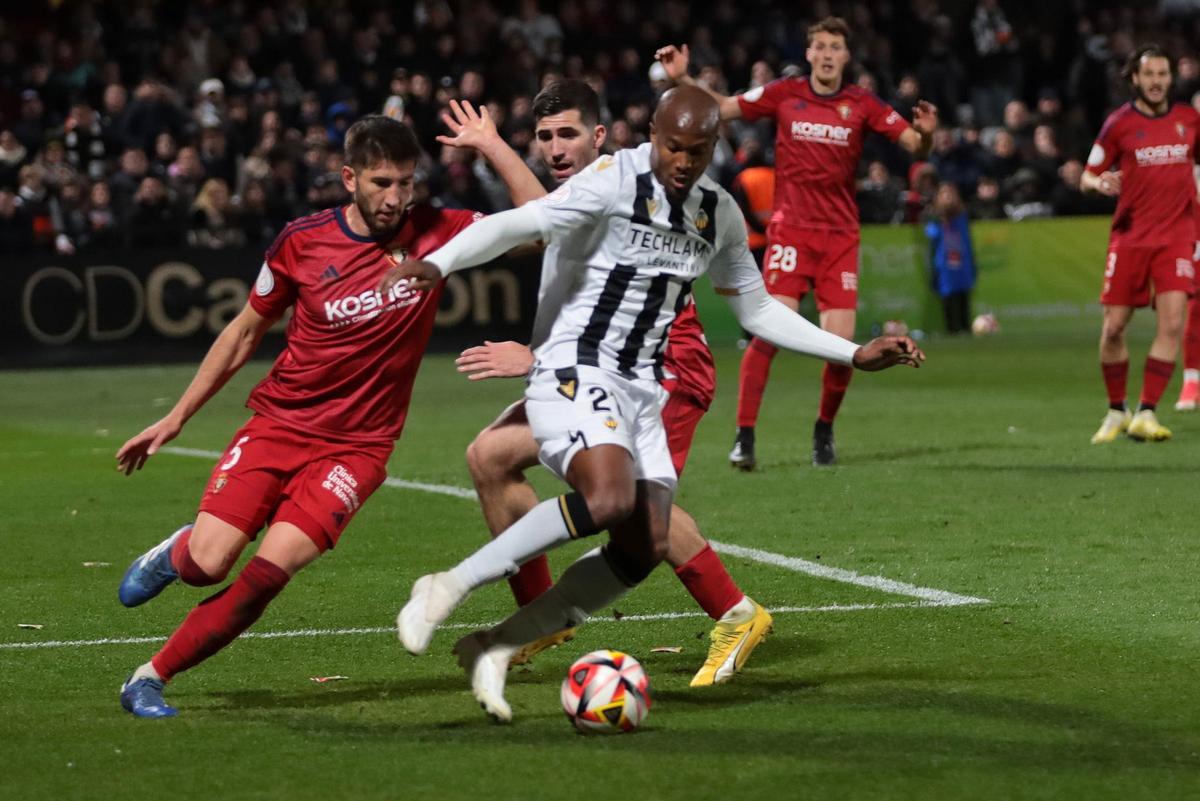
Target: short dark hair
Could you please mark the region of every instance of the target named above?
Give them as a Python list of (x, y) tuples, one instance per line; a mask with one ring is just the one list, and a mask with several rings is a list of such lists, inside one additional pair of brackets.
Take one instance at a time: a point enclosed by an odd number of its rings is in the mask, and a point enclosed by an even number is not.
[(381, 114), (372, 114), (357, 120), (346, 132), (344, 150), (345, 162), (354, 169), (358, 170), (384, 162), (398, 164), (418, 161), (422, 149), (412, 128), (404, 123)]
[(811, 45), (817, 33), (826, 33), (842, 37), (847, 47), (850, 48), (851, 38), (851, 28), (844, 18), (833, 16), (828, 16), (809, 26), (807, 33), (807, 43)]
[(600, 118), (599, 96), (584, 80), (572, 79), (565, 79), (552, 82), (534, 97), (532, 108), (535, 120), (573, 110), (579, 111), (582, 122), (588, 126), (598, 125)]
[(1131, 81), (1134, 75), (1139, 69), (1141, 61), (1145, 58), (1163, 58), (1167, 60), (1170, 73), (1174, 76), (1175, 69), (1173, 60), (1163, 47), (1155, 43), (1148, 43), (1136, 49), (1126, 62), (1121, 74), (1126, 81)]

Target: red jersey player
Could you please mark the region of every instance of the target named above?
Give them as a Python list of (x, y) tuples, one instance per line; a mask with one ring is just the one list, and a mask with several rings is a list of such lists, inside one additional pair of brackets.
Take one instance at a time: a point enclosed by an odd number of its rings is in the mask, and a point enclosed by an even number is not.
[[(1109, 443), (1123, 432), (1140, 441), (1165, 441), (1172, 433), (1156, 419), (1155, 408), (1173, 373), (1183, 331), (1188, 297), (1194, 293), (1195, 275), (1192, 259), (1196, 238), (1194, 212), (1196, 189), (1193, 172), (1200, 132), (1200, 115), (1188, 105), (1169, 101), (1173, 67), (1165, 50), (1150, 44), (1135, 51), (1124, 71), (1136, 97), (1109, 115), (1093, 147), (1080, 188), (1119, 198), (1112, 224), (1101, 301), (1104, 311), (1099, 357), (1111, 407), (1091, 443)], [(1158, 328), (1145, 362), (1142, 393), (1136, 416), (1126, 407), (1126, 382), (1130, 360), (1124, 334), (1135, 308), (1150, 305), (1152, 288)]]
[[(1193, 296), (1188, 305), (1188, 314), (1183, 343), (1184, 379), (1178, 400), (1175, 405), (1177, 411), (1195, 411), (1200, 400), (1200, 298)], [(1193, 268), (1200, 268), (1200, 195), (1195, 206), (1195, 219), (1197, 230), (1197, 240), (1193, 255)], [(1200, 289), (1200, 274), (1197, 274), (1197, 289)]]
[[(708, 658), (692, 680), (692, 687), (725, 682), (740, 670), (772, 626), (771, 615), (739, 589), (719, 558), (701, 534), (693, 518), (677, 506), (672, 507), (669, 529), (667, 560), (687, 590), (715, 622)], [(538, 464), (538, 445), (528, 424), (523, 399), (506, 409), (497, 420), (481, 432), (467, 449), (468, 463), (491, 536), (499, 535), (536, 506), (539, 500), (523, 472)], [(668, 376), (662, 383), (671, 395), (661, 413), (676, 474), (683, 472), (697, 424), (712, 402), (715, 389), (715, 366), (693, 304), (686, 306), (675, 319), (664, 354), (664, 368)], [(583, 80), (564, 80), (549, 85), (533, 100), (537, 151), (556, 182), (563, 183), (599, 158), (606, 132), (599, 122), (599, 97)], [(518, 342), (487, 343), (464, 351), (458, 367), (474, 379), (526, 376), (534, 360), (530, 349)], [(446, 119), (457, 136), (440, 138), (445, 145), (473, 147), (493, 162), (511, 152), (485, 116), (480, 118), (469, 105), (455, 109), (458, 119)], [(509, 582), (518, 604), (523, 606), (551, 587), (553, 583), (545, 555), (525, 563)], [(530, 644), (514, 657), (513, 664), (526, 662), (539, 651), (567, 640), (574, 630), (563, 630)], [(514, 191), (514, 200), (520, 203), (545, 194), (541, 187), (531, 196)]]
[(286, 348), (247, 400), (253, 416), (233, 437), (204, 490), (194, 526), (188, 524), (129, 566), (118, 593), (125, 606), (139, 606), (177, 579), (191, 586), (220, 584), (246, 545), (268, 527), (258, 551), (229, 586), (197, 605), (152, 660), (136, 669), (121, 690), (121, 706), (138, 717), (165, 717), (177, 712), (162, 700), (163, 684), (218, 651), (254, 623), (294, 574), (335, 545), (356, 512), (385, 478), (388, 458), (403, 426), (415, 376), (434, 323), (441, 287), (425, 292), (405, 289), (382, 295), (375, 290), (386, 269), (409, 256), (433, 252), (473, 221), (473, 213), (412, 206), (413, 178), (420, 147), (410, 127), (377, 114), (358, 121), (348, 132), (342, 179), (354, 202), (288, 224), (270, 248), (247, 306), (219, 335), (183, 396), (168, 415), (125, 443), (117, 453), (118, 467), (129, 475), (172, 438), (250, 357), (266, 331), (292, 306)]
[[(808, 291), (815, 291), (821, 327), (849, 339), (855, 332), (858, 276), (859, 225), (854, 179), (867, 132), (882, 134), (919, 159), (928, 154), (937, 120), (936, 107), (921, 100), (913, 111), (913, 125), (876, 96), (843, 79), (850, 58), (850, 30), (844, 19), (830, 16), (809, 27), (806, 56), (813, 70), (810, 77), (783, 78), (731, 98), (715, 94), (723, 119), (776, 120), (776, 182), (774, 211), (768, 231), (765, 274), (768, 291), (795, 311)], [(755, 466), (754, 430), (771, 362), (778, 349), (761, 339), (753, 338), (744, 354), (740, 371), (737, 420), (738, 432), (729, 460), (736, 466), (749, 471)], [(854, 371), (846, 366), (827, 363), (823, 371), (821, 399), (813, 437), (813, 465), (831, 465), (836, 461), (832, 425)], [(692, 83), (687, 74), (688, 50), (668, 46), (656, 52), (673, 80)]]

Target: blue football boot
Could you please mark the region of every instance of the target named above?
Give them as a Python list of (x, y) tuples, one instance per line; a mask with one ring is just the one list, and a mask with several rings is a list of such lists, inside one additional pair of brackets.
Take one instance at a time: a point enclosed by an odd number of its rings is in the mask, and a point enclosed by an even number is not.
[(155, 597), (170, 584), (179, 577), (171, 562), (171, 550), (178, 539), (186, 532), (193, 528), (193, 524), (189, 523), (180, 528), (164, 541), (133, 561), (125, 573), (118, 590), (120, 602), (127, 607), (136, 607)]
[(176, 716), (178, 711), (166, 703), (163, 697), (164, 682), (151, 678), (136, 679), (131, 675), (122, 687), (120, 698), (122, 708), (136, 716), (146, 718), (157, 718)]

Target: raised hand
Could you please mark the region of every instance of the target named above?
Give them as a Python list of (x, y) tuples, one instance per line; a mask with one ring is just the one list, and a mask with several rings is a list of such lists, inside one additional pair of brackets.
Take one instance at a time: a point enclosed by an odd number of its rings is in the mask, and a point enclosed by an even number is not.
[(1097, 184), (1097, 189), (1100, 194), (1111, 197), (1119, 195), (1122, 187), (1122, 172), (1118, 170), (1116, 171), (1109, 171), (1100, 175)]
[(172, 440), (180, 433), (181, 426), (169, 417), (165, 417), (147, 428), (126, 442), (116, 453), (117, 469), (127, 475), (142, 468), (150, 456), (154, 455), (163, 445)]
[(936, 106), (924, 100), (918, 100), (917, 104), (912, 108), (913, 118), (913, 127), (923, 134), (932, 134), (938, 126), (938, 110)]
[(471, 347), (463, 351), (456, 362), (458, 372), (468, 374), (469, 380), (481, 380), (491, 378), (508, 378), (525, 376), (529, 371), (534, 361), (532, 353), (528, 347), (520, 343), (512, 341), (498, 342), (485, 341), (483, 345)]
[(668, 77), (673, 81), (678, 82), (687, 77), (688, 68), (690, 55), (688, 45), (684, 44), (681, 48), (671, 45), (660, 48), (655, 52), (655, 58), (665, 67)]
[(441, 144), (458, 148), (466, 147), (481, 150), (502, 141), (486, 107), (482, 107), (477, 111), (469, 101), (450, 100), (450, 113), (442, 112), (441, 119), (454, 136), (440, 135), (435, 138)]
[(853, 366), (864, 371), (878, 371), (898, 365), (907, 365), (918, 369), (926, 357), (909, 336), (881, 336), (870, 341), (856, 351), (853, 358)]

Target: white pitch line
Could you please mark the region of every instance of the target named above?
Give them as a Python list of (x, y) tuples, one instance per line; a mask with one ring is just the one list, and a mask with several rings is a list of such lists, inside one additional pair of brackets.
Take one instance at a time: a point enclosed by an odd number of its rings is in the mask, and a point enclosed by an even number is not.
[(849, 570), (823, 565), (802, 559), (785, 556), (762, 550), (708, 540), (713, 548), (720, 553), (736, 556), (806, 574), (817, 577), (869, 588), (884, 592), (918, 598), (940, 606), (952, 606), (990, 603), (989, 599), (960, 595), (946, 591), (922, 587), (877, 576), (862, 575)]
[[(61, 640), (0, 643), (0, 650), (31, 650), (109, 645), (145, 644), (164, 642), (167, 636), (143, 636), (137, 637), (103, 638), (84, 640)], [(306, 629), (244, 633), (238, 639), (272, 639), (312, 637), (395, 634), (395, 627), (361, 627), (336, 629)], [(767, 610), (774, 614), (847, 612), (873, 610), (916, 608), (955, 605), (930, 601), (878, 604), (837, 604), (821, 606), (786, 606)], [(690, 611), (646, 614), (624, 615), (620, 618), (600, 616), (589, 619), (589, 625), (637, 622), (649, 622), (690, 618), (707, 617), (704, 612)], [(440, 628), (474, 630), (497, 625), (493, 623), (458, 623), (444, 625)]]
[[(956, 594), (946, 591), (923, 587), (878, 576), (863, 575), (855, 572), (762, 550), (708, 540), (713, 548), (719, 552), (821, 578), (864, 587), (888, 593), (917, 598), (937, 606), (950, 606), (991, 603), (988, 599)], [(422, 491), (474, 500), (478, 497), (474, 490), (455, 486), (410, 481), (396, 477), (388, 477), (383, 484), (390, 487)], [(160, 451), (178, 455), (214, 459), (223, 456), (221, 452), (172, 446), (166, 446)]]

